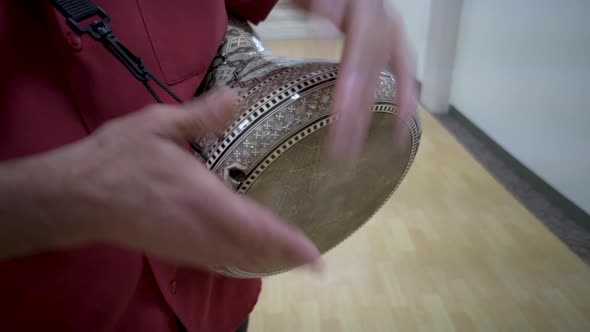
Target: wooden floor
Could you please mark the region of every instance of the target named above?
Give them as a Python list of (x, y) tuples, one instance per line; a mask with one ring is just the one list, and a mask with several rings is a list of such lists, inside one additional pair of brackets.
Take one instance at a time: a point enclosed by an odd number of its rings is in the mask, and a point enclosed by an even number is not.
[[(252, 316), (250, 332), (381, 331), (590, 331), (590, 269), (523, 207), (430, 115), (423, 112), (424, 128), (423, 140), (414, 166), (395, 195), (367, 226), (326, 256), (326, 270), (322, 278), (304, 271), (296, 271), (265, 279), (262, 297)], [(265, 44), (277, 54), (323, 58), (337, 58), (341, 43), (335, 41), (310, 42), (300, 41), (273, 41)]]

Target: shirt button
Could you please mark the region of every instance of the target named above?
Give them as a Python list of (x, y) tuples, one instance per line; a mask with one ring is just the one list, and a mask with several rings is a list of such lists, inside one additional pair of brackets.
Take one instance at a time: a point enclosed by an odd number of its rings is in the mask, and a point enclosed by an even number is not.
[(68, 31), (66, 35), (67, 40), (69, 45), (75, 50), (81, 50), (83, 45), (82, 40), (78, 35), (73, 34), (73, 33)]
[(170, 292), (173, 294), (177, 293), (176, 292), (176, 281), (174, 280), (173, 279), (170, 283)]

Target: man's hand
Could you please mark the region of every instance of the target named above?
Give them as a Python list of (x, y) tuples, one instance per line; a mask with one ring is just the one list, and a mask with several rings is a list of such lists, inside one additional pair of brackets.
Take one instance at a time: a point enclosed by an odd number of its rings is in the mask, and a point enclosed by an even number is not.
[[(319, 253), (310, 241), (275, 215), (247, 198), (236, 193), (226, 186), (200, 162), (180, 146), (189, 138), (224, 130), (236, 104), (234, 92), (224, 89), (213, 95), (202, 97), (185, 106), (152, 106), (104, 125), (87, 139), (43, 155), (0, 167), (0, 181), (4, 181), (13, 192), (3, 194), (0, 212), (4, 225), (0, 224), (2, 238), (15, 239), (0, 245), (3, 257), (62, 247), (68, 247), (96, 242), (114, 244), (146, 252), (176, 262), (198, 267), (229, 265), (244, 268), (259, 268), (268, 264), (295, 265), (313, 263), (319, 258)], [(9, 176), (9, 169), (13, 169), (13, 176)], [(7, 248), (9, 242), (15, 245)]]
[[(400, 18), (387, 11), (382, 0), (292, 0), (306, 10), (327, 19), (342, 31), (346, 36), (339, 75), (336, 85), (333, 112), (340, 117), (332, 127), (330, 138), (331, 153), (338, 158), (351, 160), (358, 156), (367, 133), (371, 117), (370, 108), (374, 101), (380, 71), (387, 70), (394, 74), (398, 86), (396, 98), (401, 118), (407, 119), (416, 109), (415, 96), (414, 65), (407, 44), (403, 25)], [(404, 136), (401, 131), (395, 129), (394, 142), (400, 143)]]

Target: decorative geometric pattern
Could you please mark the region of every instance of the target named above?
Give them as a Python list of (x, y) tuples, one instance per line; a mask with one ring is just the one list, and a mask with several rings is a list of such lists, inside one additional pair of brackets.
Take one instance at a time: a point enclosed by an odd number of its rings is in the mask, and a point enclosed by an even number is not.
[[(300, 76), (296, 79), (289, 81), (281, 86), (278, 86), (276, 81), (274, 84), (267, 83), (272, 89), (271, 93), (257, 95), (256, 101), (251, 104), (240, 102), (241, 105), (252, 105), (251, 107), (243, 106), (247, 109), (241, 109), (234, 121), (223, 134), (225, 138), (223, 142), (216, 142), (212, 145), (202, 145), (208, 157), (207, 166), (211, 167), (214, 166), (218, 158), (227, 147), (232, 144), (236, 137), (248, 127), (256, 122), (260, 117), (267, 116), (267, 113), (277, 107), (277, 105), (295, 101), (296, 102), (306, 88), (321, 87), (326, 84), (332, 84), (336, 77), (336, 72), (333, 68), (313, 72), (307, 75)], [(323, 96), (319, 105), (325, 105), (332, 99), (331, 95)], [(307, 109), (303, 116), (311, 117), (311, 113)], [(264, 90), (258, 90), (262, 92), (267, 92)], [(285, 77), (280, 80), (284, 81)]]
[[(223, 174), (218, 168), (226, 166), (229, 160), (218, 161), (239, 136), (264, 118), (269, 116), (267, 112), (278, 112), (276, 121), (263, 122), (264, 129), (256, 129), (253, 139), (261, 143), (255, 147), (255, 154), (259, 155), (263, 154), (261, 147), (273, 145), (269, 141), (279, 139), (286, 132), (296, 127), (305, 126), (309, 121), (325, 112), (331, 103), (333, 84), (337, 76), (338, 63), (323, 61), (316, 62), (282, 57), (275, 57), (266, 51), (249, 26), (243, 22), (231, 19), (226, 37), (206, 77), (206, 85), (210, 88), (221, 85), (226, 85), (239, 89), (239, 106), (232, 123), (219, 138), (208, 136), (198, 142), (203, 149), (207, 158), (206, 164), (218, 174)], [(382, 73), (376, 95), (377, 102), (395, 103), (395, 81), (389, 73)], [(315, 92), (305, 97), (301, 96), (309, 89), (321, 90), (325, 86), (330, 87), (324, 92)], [(286, 113), (282, 111), (281, 104), (288, 105)], [(273, 126), (271, 131), (268, 126)]]
[[(248, 190), (250, 186), (268, 165), (272, 163), (277, 158), (292, 146), (299, 141), (320, 129), (332, 123), (334, 118), (334, 117), (325, 112), (319, 121), (311, 122), (304, 126), (293, 136), (283, 143), (276, 146), (268, 156), (263, 160), (258, 160), (254, 165), (258, 165), (251, 173), (250, 177), (245, 180), (241, 185), (235, 189), (240, 193), (244, 193)], [(375, 112), (380, 112), (394, 114), (395, 110), (393, 105), (374, 105), (373, 110)], [(416, 126), (412, 126), (412, 139), (414, 140), (418, 139), (418, 129)], [(237, 149), (237, 151), (244, 151), (247, 145), (243, 142)], [(227, 164), (231, 164), (238, 161), (234, 158), (227, 162)], [(415, 152), (414, 150), (410, 158), (413, 162)], [(253, 165), (250, 164), (242, 164), (249, 168)]]
[[(269, 165), (298, 142), (313, 133), (331, 124), (334, 118), (330, 113), (330, 106), (333, 100), (334, 87), (338, 74), (339, 63), (320, 60), (315, 61), (274, 56), (266, 51), (249, 26), (243, 22), (231, 19), (226, 37), (205, 78), (204, 89), (208, 90), (218, 86), (227, 85), (237, 90), (239, 97), (239, 107), (232, 122), (220, 136), (208, 135), (197, 142), (203, 149), (206, 165), (222, 180), (228, 173), (228, 167), (236, 167), (245, 173), (246, 177), (239, 181), (226, 181), (239, 193), (245, 194)], [(380, 76), (372, 112), (396, 115), (397, 111), (395, 96), (396, 82), (391, 74), (384, 72)], [(411, 130), (411, 145), (410, 157), (398, 185), (406, 174), (416, 154), (421, 132), (419, 118), (407, 119), (407, 125)], [(259, 275), (223, 266), (217, 270), (232, 276), (255, 277)]]
[(376, 95), (376, 100), (390, 100), (395, 98), (396, 88), (395, 81), (392, 76), (386, 73), (382, 73), (378, 88)]
[[(304, 127), (318, 118), (327, 115), (327, 108), (317, 105), (313, 108), (318, 112), (311, 112), (312, 108), (304, 106), (311, 100), (311, 96), (321, 95), (326, 96), (325, 100), (331, 98), (332, 89), (329, 87), (314, 92), (309, 95), (304, 96), (285, 107), (278, 109), (274, 113), (259, 121), (255, 130), (251, 131), (235, 143), (233, 148), (226, 151), (232, 151), (232, 154), (224, 154), (222, 164), (215, 169), (220, 175), (218, 168), (222, 168), (235, 163), (239, 163), (249, 170), (253, 163), (259, 162), (259, 158), (267, 154), (270, 150), (287, 136), (292, 135), (292, 128), (296, 127)], [(244, 159), (240, 160), (235, 159), (235, 151), (239, 151), (239, 156), (245, 156), (250, 163), (245, 163)]]

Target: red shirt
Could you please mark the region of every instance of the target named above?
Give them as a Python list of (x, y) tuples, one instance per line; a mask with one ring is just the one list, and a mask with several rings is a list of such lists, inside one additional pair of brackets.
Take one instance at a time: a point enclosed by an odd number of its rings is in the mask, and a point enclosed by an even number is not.
[[(178, 331), (178, 318), (189, 332), (234, 332), (255, 306), (260, 289), (260, 280), (245, 280), (233, 279), (198, 270), (175, 266), (140, 253), (110, 246), (91, 246), (74, 250), (54, 251), (0, 263), (0, 331), (142, 331), (159, 332)], [(155, 101), (145, 88), (101, 45), (86, 35), (80, 38), (71, 33), (62, 16), (47, 5), (48, 1), (0, 0), (0, 161), (40, 153), (83, 138), (107, 120), (136, 110)], [(114, 33), (131, 50), (142, 58), (147, 66), (178, 95), (185, 100), (190, 99), (199, 85), (226, 31), (228, 11), (233, 11), (255, 23), (265, 18), (278, 0), (122, 0), (94, 1), (109, 12)], [(156, 89), (163, 99), (173, 102), (162, 90)]]

